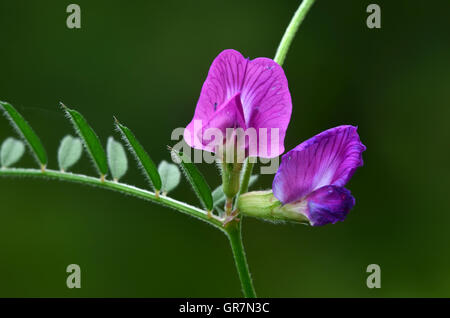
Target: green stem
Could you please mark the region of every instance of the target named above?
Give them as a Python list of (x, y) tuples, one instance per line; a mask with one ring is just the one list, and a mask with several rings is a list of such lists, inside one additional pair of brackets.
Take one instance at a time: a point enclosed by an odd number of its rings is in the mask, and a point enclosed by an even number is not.
[(233, 222), (226, 228), (226, 232), (229, 239), (235, 262), (241, 283), (242, 288), (244, 296), (248, 298), (256, 298), (256, 294), (248, 266), (245, 253), (244, 247), (242, 241), (241, 226), (241, 222)]
[(160, 195), (156, 196), (156, 194), (152, 192), (129, 185), (108, 180), (102, 181), (98, 178), (91, 177), (83, 175), (64, 172), (53, 170), (46, 170), (43, 172), (37, 169), (24, 169), (2, 168), (0, 171), (0, 176), (12, 176), (19, 177), (24, 176), (41, 178), (46, 179), (52, 179), (80, 183), (114, 191), (137, 197), (149, 201), (155, 202), (189, 215), (201, 220), (223, 231), (225, 231), (222, 225), (222, 221), (214, 217), (210, 217), (207, 212), (201, 209), (168, 197)]
[(250, 162), (250, 158), (247, 158), (245, 164), (244, 171), (240, 187), (239, 192), (236, 199), (235, 206), (237, 207), (240, 195), (247, 192), (248, 190), (250, 178), (252, 174), (254, 163)]
[(281, 65), (283, 64), (290, 46), (293, 40), (300, 25), (303, 21), (306, 15), (313, 4), (316, 0), (303, 0), (301, 4), (295, 13), (288, 26), (285, 32), (279, 45), (275, 56), (274, 61)]
[(247, 158), (247, 160), (245, 166), (239, 193), (239, 195), (244, 193), (248, 191), (249, 184), (250, 178), (251, 177), (254, 165), (254, 163), (252, 162), (250, 162), (250, 158)]

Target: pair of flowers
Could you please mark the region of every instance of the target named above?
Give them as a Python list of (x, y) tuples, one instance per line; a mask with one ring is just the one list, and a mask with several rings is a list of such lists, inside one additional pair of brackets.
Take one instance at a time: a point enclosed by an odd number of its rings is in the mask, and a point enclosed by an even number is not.
[[(344, 187), (358, 167), (363, 166), (362, 153), (366, 148), (361, 142), (355, 126), (344, 125), (327, 130), (309, 139), (283, 155), (281, 164), (275, 176), (271, 191), (245, 194), (238, 201), (243, 202), (239, 209), (245, 214), (280, 219), (288, 219), (309, 222), (313, 227), (344, 220), (348, 212), (354, 206), (355, 201), (349, 190)], [(284, 151), (284, 139), (291, 115), (292, 105), (287, 79), (282, 68), (273, 60), (266, 58), (246, 59), (236, 50), (225, 50), (216, 57), (211, 66), (206, 80), (203, 85), (193, 119), (185, 130), (184, 139), (190, 147), (209, 151), (213, 151), (202, 138), (204, 129), (213, 128), (225, 132), (226, 129), (252, 129), (269, 131), (264, 137), (258, 135), (272, 151), (268, 153), (257, 147), (251, 151), (247, 151), (247, 155), (271, 158), (281, 155)], [(263, 208), (253, 198), (264, 195), (267, 199), (267, 194), (272, 197), (266, 215)], [(271, 144), (273, 140), (270, 131), (278, 132), (277, 144)], [(197, 121), (202, 125), (193, 125)]]

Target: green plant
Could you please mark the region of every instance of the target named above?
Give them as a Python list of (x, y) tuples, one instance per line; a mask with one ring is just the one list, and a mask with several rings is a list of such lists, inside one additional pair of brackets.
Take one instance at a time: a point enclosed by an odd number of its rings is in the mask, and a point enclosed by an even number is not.
[[(52, 170), (47, 168), (47, 154), (39, 138), (32, 128), (12, 105), (6, 102), (0, 102), (0, 107), (22, 140), (7, 138), (1, 148), (1, 163), (0, 176), (23, 177), (34, 177), (81, 183), (130, 195), (165, 206), (194, 217), (222, 231), (228, 238), (232, 249), (243, 292), (246, 297), (256, 297), (242, 241), (241, 227), (243, 215), (236, 209), (240, 196), (246, 193), (249, 187), (257, 179), (252, 174), (254, 164), (247, 158), (243, 165), (222, 164), (222, 171), (224, 187), (219, 187), (213, 191), (195, 165), (181, 152), (172, 149), (171, 153), (177, 160), (181, 169), (201, 202), (202, 209), (169, 197), (168, 193), (176, 187), (180, 180), (179, 169), (171, 163), (163, 162), (157, 167), (130, 129), (115, 119), (115, 125), (121, 136), (149, 183), (153, 191), (139, 188), (118, 181), (126, 172), (128, 164), (123, 146), (110, 136), (106, 152), (95, 132), (80, 113), (61, 104), (62, 109), (70, 120), (78, 137), (66, 136), (62, 139), (58, 153), (59, 170)], [(300, 25), (315, 0), (304, 0), (299, 7), (286, 30), (278, 48), (274, 60), (277, 64), (282, 65), (292, 41)], [(98, 177), (69, 173), (70, 167), (78, 161), (82, 152), (83, 145), (98, 172)], [(10, 168), (23, 156), (25, 145), (29, 150), (39, 165), (39, 169)], [(107, 180), (108, 172), (112, 176), (112, 180)]]

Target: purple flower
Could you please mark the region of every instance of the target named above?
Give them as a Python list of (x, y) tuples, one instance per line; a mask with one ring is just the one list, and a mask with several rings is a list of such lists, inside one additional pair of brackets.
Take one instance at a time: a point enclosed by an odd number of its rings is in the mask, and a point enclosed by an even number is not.
[(282, 157), (282, 161), (274, 179), (272, 188), (274, 196), (283, 204), (284, 208), (304, 215), (313, 226), (319, 226), (344, 220), (348, 212), (354, 206), (355, 201), (349, 190), (343, 188), (358, 167), (363, 166), (362, 153), (366, 148), (361, 142), (355, 126), (339, 126), (323, 132), (302, 143)]
[(222, 133), (223, 139), (215, 142), (224, 144), (227, 134), (227, 128), (232, 129), (240, 128), (246, 133), (252, 130), (256, 132), (253, 139), (245, 141), (246, 155), (270, 158), (278, 156), (284, 152), (284, 137), (291, 117), (292, 105), (287, 79), (282, 68), (273, 60), (266, 58), (246, 59), (237, 51), (229, 49), (220, 53), (213, 62), (202, 88), (193, 119), (185, 129), (184, 138), (188, 145), (194, 148), (215, 152), (215, 143), (211, 143), (215, 138), (204, 136), (207, 129), (214, 128)]

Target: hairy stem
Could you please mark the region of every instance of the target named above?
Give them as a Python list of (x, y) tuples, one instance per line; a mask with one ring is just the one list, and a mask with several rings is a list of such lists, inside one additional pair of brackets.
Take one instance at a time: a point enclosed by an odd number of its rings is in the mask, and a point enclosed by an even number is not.
[(232, 197), (230, 200), (230, 198), (226, 198), (225, 209), (225, 214), (228, 216), (230, 216), (232, 212), (233, 206), (233, 201)]
[(201, 209), (180, 201), (161, 195), (157, 196), (155, 193), (126, 184), (107, 180), (103, 181), (99, 178), (90, 177), (85, 175), (69, 173), (53, 170), (46, 170), (43, 172), (37, 169), (24, 169), (2, 168), (0, 171), (0, 176), (29, 177), (34, 177), (46, 179), (54, 179), (64, 181), (80, 183), (114, 191), (134, 196), (144, 200), (151, 201), (176, 210), (194, 217), (203, 221), (223, 231), (222, 220), (215, 217), (208, 216), (207, 212)]
[(256, 294), (248, 266), (245, 253), (244, 247), (242, 241), (241, 226), (241, 222), (231, 222), (227, 228), (226, 227), (226, 232), (229, 239), (235, 262), (241, 283), (243, 293), (245, 297), (250, 298), (256, 298)]
[(313, 4), (316, 0), (303, 0), (301, 4), (295, 13), (288, 26), (285, 32), (279, 45), (275, 56), (274, 61), (281, 65), (283, 64), (290, 46), (293, 40), (300, 25), (303, 21), (306, 15)]
[(247, 160), (245, 164), (244, 173), (243, 175), (239, 193), (239, 195), (244, 193), (248, 191), (249, 184), (250, 178), (251, 177), (254, 165), (254, 163), (249, 160), (251, 159), (247, 158)]

